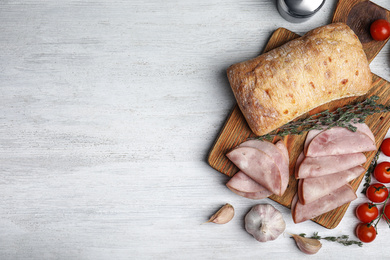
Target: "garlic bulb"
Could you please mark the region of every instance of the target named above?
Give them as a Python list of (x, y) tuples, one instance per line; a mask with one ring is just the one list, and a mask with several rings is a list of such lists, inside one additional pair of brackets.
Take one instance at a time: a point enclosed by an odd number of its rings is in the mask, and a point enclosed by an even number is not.
[(282, 234), (286, 227), (286, 224), (280, 211), (279, 211), (269, 204), (259, 204), (252, 207), (245, 217), (245, 228), (247, 232), (254, 236), (255, 239), (261, 242), (264, 242), (274, 240), (281, 234)]
[(298, 247), (301, 251), (307, 254), (314, 254), (318, 252), (322, 246), (321, 242), (319, 240), (310, 238), (306, 238), (295, 234), (291, 234), (291, 235), (294, 239), (295, 240)]
[(223, 207), (218, 210), (206, 223), (212, 222), (218, 224), (225, 224), (229, 222), (234, 216), (234, 210), (233, 206), (228, 203), (226, 203)]

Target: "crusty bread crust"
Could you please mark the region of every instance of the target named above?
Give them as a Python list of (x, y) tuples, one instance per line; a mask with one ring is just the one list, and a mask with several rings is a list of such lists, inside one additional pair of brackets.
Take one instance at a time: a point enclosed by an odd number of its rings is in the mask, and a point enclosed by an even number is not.
[(259, 136), (266, 134), (316, 107), (328, 102), (345, 97), (363, 95), (370, 89), (372, 81), (372, 77), (368, 61), (358, 38), (350, 28), (345, 23), (334, 23), (310, 31), (303, 36), (250, 60), (230, 66), (227, 71), (229, 81), (238, 104), (252, 131)]

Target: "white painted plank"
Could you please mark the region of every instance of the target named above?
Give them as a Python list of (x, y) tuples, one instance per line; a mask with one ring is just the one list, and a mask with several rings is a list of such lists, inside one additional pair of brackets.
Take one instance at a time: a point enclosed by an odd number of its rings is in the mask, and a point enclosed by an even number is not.
[[(274, 29), (281, 27), (300, 33), (329, 22), (336, 2), (328, 0), (323, 8), (310, 22), (295, 25), (284, 21), (277, 12), (274, 1), (247, 0), (243, 1), (198, 1), (154, 0), (110, 1), (106, 0), (90, 1), (18, 0), (20, 1), (0, 1), (0, 259), (241, 259), (245, 258), (294, 259), (304, 257), (287, 235), (271, 243), (259, 244), (243, 229), (243, 216), (255, 202), (234, 195), (224, 185), (228, 178), (207, 166), (206, 156), (235, 101), (224, 72), (229, 65), (259, 55)], [(387, 256), (388, 228), (382, 224), (377, 241), (363, 248), (339, 246), (325, 242), (318, 256), (322, 258), (342, 259), (346, 252), (356, 259)], [(294, 226), (289, 210), (269, 200), (263, 201), (275, 205), (285, 216), (288, 232), (311, 233), (317, 231), (324, 235), (352, 234), (356, 221), (352, 208), (365, 199), (361, 196), (354, 203), (337, 229), (327, 230), (311, 222)], [(227, 201), (237, 208), (234, 220), (226, 225), (201, 224)], [(388, 44), (371, 64), (373, 72), (390, 81)], [(390, 9), (387, 0), (377, 0), (378, 4)]]

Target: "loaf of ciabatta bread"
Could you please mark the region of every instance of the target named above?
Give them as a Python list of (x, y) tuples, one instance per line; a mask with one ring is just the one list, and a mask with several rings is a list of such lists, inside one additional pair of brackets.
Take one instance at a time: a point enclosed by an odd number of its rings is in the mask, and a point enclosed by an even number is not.
[(250, 60), (230, 66), (227, 71), (230, 84), (240, 109), (254, 134), (260, 136), (268, 133), (316, 107), (328, 102), (345, 97), (363, 95), (370, 89), (372, 81), (372, 77), (368, 61), (358, 38), (352, 30), (344, 23), (335, 23), (311, 30), (303, 36)]

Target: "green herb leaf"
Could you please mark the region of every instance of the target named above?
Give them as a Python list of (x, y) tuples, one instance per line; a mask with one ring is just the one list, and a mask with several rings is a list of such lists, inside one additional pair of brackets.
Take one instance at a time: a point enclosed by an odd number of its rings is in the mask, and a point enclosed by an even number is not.
[(319, 232), (314, 232), (312, 236), (309, 238), (320, 240), (322, 239), (327, 241), (336, 242), (341, 244), (345, 246), (353, 245), (357, 245), (360, 247), (364, 246), (363, 245), (363, 243), (359, 241), (351, 240), (349, 240), (349, 236), (347, 235), (343, 235), (336, 237), (331, 236), (323, 237), (319, 236), (318, 233)]
[(288, 123), (281, 127), (265, 135), (257, 137), (258, 139), (271, 141), (274, 137), (278, 136), (281, 137), (289, 135), (300, 135), (310, 130), (323, 129), (328, 129), (336, 126), (343, 127), (355, 132), (357, 128), (352, 124), (358, 123), (362, 123), (365, 121), (366, 117), (375, 113), (379, 113), (390, 112), (390, 107), (387, 107), (381, 104), (377, 104), (378, 96), (371, 96), (364, 101), (353, 105), (349, 105), (339, 108), (332, 112), (326, 110), (310, 116), (306, 118), (302, 118)]

